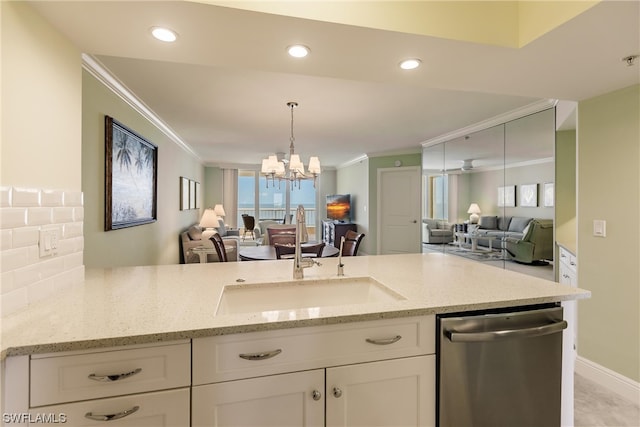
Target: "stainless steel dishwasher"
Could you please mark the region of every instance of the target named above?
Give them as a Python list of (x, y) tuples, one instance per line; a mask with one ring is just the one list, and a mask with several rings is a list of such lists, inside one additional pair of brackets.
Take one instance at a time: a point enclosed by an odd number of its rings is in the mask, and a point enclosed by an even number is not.
[(562, 306), (547, 306), (528, 307), (519, 311), (477, 313), (439, 316), (438, 369), (438, 419), (440, 427), (530, 427), (561, 426), (562, 330), (568, 326), (563, 319)]

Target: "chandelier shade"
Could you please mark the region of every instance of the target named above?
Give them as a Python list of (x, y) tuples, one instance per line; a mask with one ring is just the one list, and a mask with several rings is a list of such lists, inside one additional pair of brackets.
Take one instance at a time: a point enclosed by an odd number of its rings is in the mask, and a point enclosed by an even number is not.
[(298, 106), (298, 102), (288, 102), (287, 105), (291, 111), (291, 131), (289, 151), (289, 160), (281, 159), (277, 154), (271, 155), (262, 160), (261, 169), (261, 174), (268, 178), (266, 184), (268, 189), (270, 177), (273, 186), (277, 178), (279, 183), (283, 181), (288, 181), (292, 183), (292, 190), (297, 182), (300, 189), (300, 181), (313, 179), (315, 188), (317, 177), (321, 172), (320, 159), (316, 156), (310, 157), (307, 173), (305, 167), (299, 155), (295, 153), (294, 121), (293, 110)]

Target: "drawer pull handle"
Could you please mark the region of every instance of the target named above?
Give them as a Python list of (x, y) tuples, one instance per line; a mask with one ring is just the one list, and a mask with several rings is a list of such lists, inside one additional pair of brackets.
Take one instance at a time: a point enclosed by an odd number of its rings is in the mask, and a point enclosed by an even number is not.
[(333, 390), (333, 395), (335, 398), (339, 398), (341, 397), (343, 393), (341, 389), (337, 387), (334, 387)]
[(131, 377), (141, 372), (143, 368), (138, 368), (129, 372), (118, 374), (107, 375), (103, 375), (89, 374), (88, 378), (95, 381), (104, 382), (113, 382)]
[(239, 354), (239, 357), (246, 360), (252, 360), (250, 361), (261, 360), (265, 360), (274, 357), (282, 352), (281, 348), (275, 350), (266, 352), (252, 353)]
[(138, 406), (134, 406), (133, 408), (125, 410), (119, 413), (113, 414), (94, 414), (91, 412), (85, 413), (85, 418), (90, 419), (96, 421), (110, 421), (120, 419), (128, 416), (138, 411), (141, 408)]
[(366, 338), (366, 342), (377, 345), (387, 345), (392, 344), (398, 341), (402, 338), (399, 334), (396, 336), (391, 338), (379, 339), (372, 339)]
[(322, 398), (322, 396), (321, 392), (317, 390), (313, 390), (312, 395), (313, 400), (318, 401)]

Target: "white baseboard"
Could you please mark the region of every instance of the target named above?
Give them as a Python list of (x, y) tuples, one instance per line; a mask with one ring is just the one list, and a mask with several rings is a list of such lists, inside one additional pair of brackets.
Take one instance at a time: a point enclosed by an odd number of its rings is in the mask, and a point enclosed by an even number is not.
[(640, 404), (640, 383), (626, 377), (618, 373), (600, 365), (582, 357), (578, 356), (576, 359), (575, 370), (576, 373), (602, 386), (628, 400), (637, 404)]

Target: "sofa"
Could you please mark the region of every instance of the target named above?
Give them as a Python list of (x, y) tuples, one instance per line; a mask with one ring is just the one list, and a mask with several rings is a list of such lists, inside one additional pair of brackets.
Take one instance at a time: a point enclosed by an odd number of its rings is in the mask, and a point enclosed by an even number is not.
[[(509, 216), (489, 216), (485, 215), (480, 217), (477, 227), (473, 232), (475, 235), (491, 237), (501, 240), (508, 237), (518, 239), (522, 239), (526, 226), (534, 219), (529, 217)], [(490, 239), (478, 238), (477, 245), (488, 247)], [(493, 241), (492, 247), (497, 248), (501, 247)]]
[(261, 220), (258, 224), (254, 230), (254, 234), (258, 245), (270, 245), (268, 229), (281, 229), (285, 232), (289, 232), (293, 229), (294, 231), (296, 226), (295, 224), (283, 224), (282, 221), (274, 220)]
[(510, 258), (517, 262), (530, 264), (535, 263), (546, 263), (547, 260), (553, 260), (553, 220), (547, 219), (533, 219), (526, 228), (522, 237), (518, 238), (512, 236), (503, 238), (504, 246)]
[(453, 241), (454, 237), (453, 227), (444, 220), (425, 218), (422, 222), (422, 243), (439, 244), (445, 244)]
[[(206, 246), (213, 248), (211, 241), (202, 241), (202, 236), (203, 228), (196, 223), (180, 234), (181, 256), (181, 264), (192, 263), (200, 263), (199, 255), (191, 252), (191, 248)], [(239, 230), (229, 230), (221, 219), (220, 224), (216, 231), (222, 236), (225, 249), (227, 249), (229, 261), (237, 261), (240, 237)], [(215, 253), (207, 254), (207, 262), (219, 262), (217, 254), (213, 251)]]

